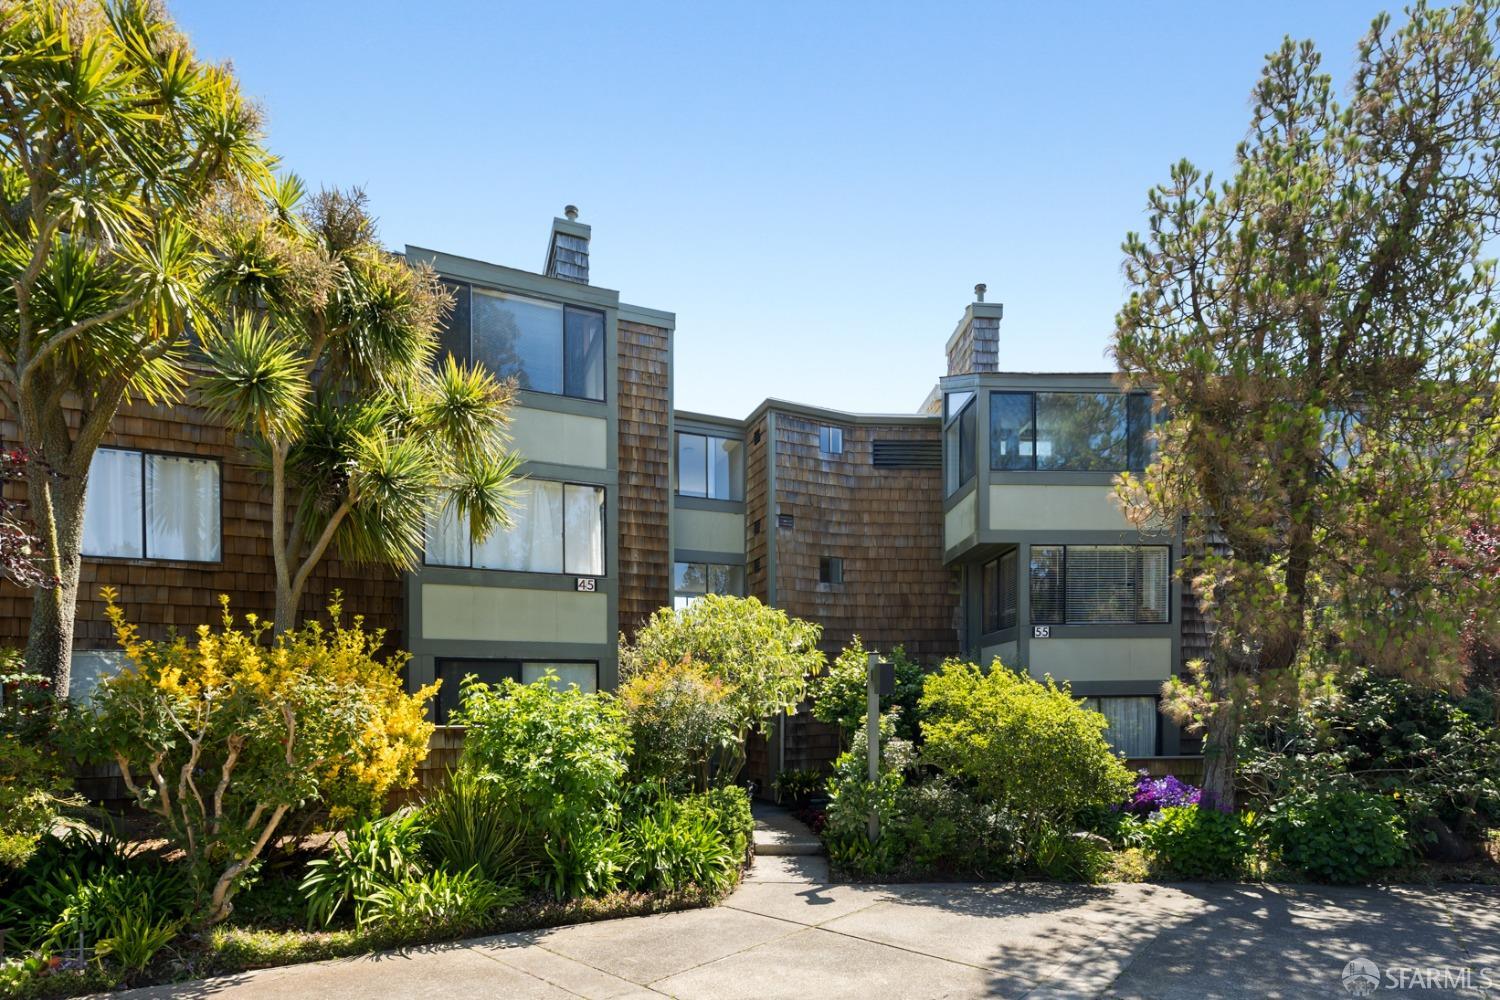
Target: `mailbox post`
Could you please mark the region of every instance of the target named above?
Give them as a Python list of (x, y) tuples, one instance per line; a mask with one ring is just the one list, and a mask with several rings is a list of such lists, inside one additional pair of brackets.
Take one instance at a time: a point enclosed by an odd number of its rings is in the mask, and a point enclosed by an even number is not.
[[(867, 657), (867, 728), (868, 778), (872, 785), (878, 785), (880, 778), (879, 768), (880, 748), (880, 700), (882, 696), (894, 693), (894, 665), (872, 651)], [(880, 831), (877, 812), (872, 808), (867, 821), (867, 833), (872, 843), (878, 840)]]

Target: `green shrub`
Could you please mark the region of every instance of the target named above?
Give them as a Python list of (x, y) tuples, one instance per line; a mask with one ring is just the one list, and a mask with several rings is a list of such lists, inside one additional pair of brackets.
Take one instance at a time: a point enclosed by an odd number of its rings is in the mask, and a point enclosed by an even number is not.
[(446, 785), (426, 798), (423, 805), (424, 832), (423, 841), (426, 855), (434, 865), (451, 872), (476, 870), (487, 879), (499, 883), (524, 883), (532, 877), (534, 868), (529, 827), (526, 817), (506, 800), (501, 785), (476, 772), (459, 770), (450, 774)]
[[(811, 686), (812, 715), (819, 720), (840, 727), (842, 739), (848, 740), (868, 719), (868, 652), (856, 634), (825, 673), (816, 677)], [(911, 741), (919, 738), (918, 707), (923, 685), (924, 672), (921, 666), (907, 657), (903, 646), (897, 645), (886, 654), (894, 669), (895, 685), (892, 693), (880, 696), (881, 713), (899, 711), (896, 735)]]
[(788, 769), (778, 773), (773, 784), (773, 789), (778, 803), (795, 805), (807, 802), (812, 797), (825, 791), (829, 775), (814, 769)]
[(1015, 817), (1024, 853), (1031, 851), (1046, 830), (1071, 830), (1081, 809), (1118, 804), (1132, 787), (1133, 777), (1102, 736), (1107, 724), (1102, 715), (1088, 710), (1049, 678), (1042, 683), (997, 664), (990, 671), (952, 659), (925, 680), (921, 704), (924, 760), (971, 784), (981, 800), (995, 803)]
[(163, 916), (153, 919), (148, 913), (127, 910), (115, 913), (105, 927), (105, 936), (98, 940), (96, 954), (117, 964), (127, 973), (134, 974), (143, 971), (153, 958), (177, 936), (183, 921)]
[(12, 650), (0, 650), (0, 870), (19, 868), (30, 855), (40, 837), (48, 831), (61, 808), (78, 802), (71, 792), (66, 767), (53, 746), (55, 708), (45, 677), (19, 672), (19, 654)]
[(765, 732), (770, 719), (795, 712), (807, 691), (808, 679), (823, 670), (824, 657), (817, 646), (822, 633), (819, 625), (794, 618), (753, 598), (711, 594), (700, 598), (684, 609), (661, 608), (638, 633), (634, 645), (621, 644), (621, 675), (626, 681), (663, 663), (678, 663), (688, 658), (724, 685), (723, 707), (727, 715), (729, 738), (714, 768), (714, 780), (720, 784), (734, 784), (744, 763), (744, 742), (751, 731)]
[(352, 907), (355, 924), (363, 925), (367, 916), (363, 900), (379, 885), (403, 880), (418, 873), (422, 840), (421, 815), (413, 810), (402, 810), (390, 816), (365, 822), (347, 830), (343, 839), (333, 838), (327, 855), (310, 862), (300, 888), (306, 902), (308, 926), (312, 928), (328, 928), (347, 903)]
[(896, 815), (889, 832), (899, 843), (904, 863), (912, 875), (990, 879), (1014, 875), (1018, 870), (1018, 836), (1011, 817), (992, 803), (979, 803), (964, 789), (945, 777), (934, 777), (903, 789), (897, 797)]
[(635, 783), (660, 785), (674, 795), (709, 788), (712, 761), (735, 739), (726, 703), (727, 685), (700, 665), (686, 658), (676, 661), (662, 661), (630, 676), (619, 688), (619, 697), (629, 720), (634, 750), (631, 760), (631, 778)]
[(1370, 792), (1350, 790), (1326, 790), (1321, 792), (1294, 794), (1273, 804), (1268, 821), (1269, 840), (1284, 864), (1319, 880), (1344, 884), (1364, 882), (1381, 871), (1401, 864), (1410, 855), (1406, 829), (1397, 804), (1390, 798)]
[(1240, 746), (1241, 772), (1258, 796), (1270, 802), (1316, 787), (1367, 790), (1395, 797), (1412, 839), (1429, 847), (1436, 856), (1458, 861), (1482, 845), (1488, 828), (1500, 825), (1500, 732), (1492, 704), (1481, 690), (1462, 700), (1439, 691), (1423, 690), (1401, 679), (1380, 677), (1363, 670), (1323, 695), (1307, 700), (1291, 717), (1277, 717), (1245, 730)]
[(1033, 859), (1037, 869), (1044, 877), (1055, 881), (1078, 882), (1093, 884), (1104, 881), (1111, 869), (1112, 855), (1107, 841), (1098, 835), (1084, 832), (1071, 833), (1050, 829), (1043, 833), (1034, 851)]
[(483, 930), (496, 913), (521, 901), (522, 892), (514, 887), (496, 885), (475, 871), (454, 873), (436, 870), (374, 887), (362, 900), (368, 925), (402, 939), (453, 937)]
[(704, 815), (722, 833), (738, 865), (744, 864), (748, 857), (754, 831), (754, 821), (748, 792), (740, 786), (722, 786), (701, 794), (686, 797), (678, 803), (685, 813)]
[(630, 748), (630, 732), (619, 700), (606, 693), (585, 693), (574, 687), (558, 691), (551, 675), (527, 686), (508, 679), (495, 686), (466, 682), (457, 721), (468, 726), (459, 769), (495, 786), (496, 794), (535, 831), (544, 858), (540, 881), (559, 898), (605, 892), (613, 888), (618, 867), (618, 844), (610, 841)]
[(1244, 870), (1252, 844), (1249, 826), (1253, 819), (1247, 815), (1234, 815), (1196, 805), (1169, 806), (1155, 814), (1143, 825), (1142, 838), (1157, 872), (1173, 877), (1188, 879), (1231, 879), (1239, 876)]
[(638, 890), (678, 890), (694, 884), (723, 891), (732, 884), (744, 855), (737, 855), (711, 813), (701, 809), (688, 808), (669, 798), (664, 797), (640, 811), (626, 825), (621, 837), (623, 861), (621, 879), (625, 887)]
[[(890, 834), (898, 828), (899, 805), (907, 771), (916, 764), (916, 754), (910, 742), (895, 736), (895, 719), (891, 716), (881, 716), (879, 736), (881, 749), (878, 780), (872, 782), (868, 776), (868, 746), (866, 729), (860, 729), (851, 740), (851, 749), (837, 757), (828, 785), (829, 797), (823, 840), (832, 861), (852, 873), (867, 876), (889, 873), (896, 867), (903, 854), (899, 837)], [(872, 812), (877, 816), (881, 836), (872, 843), (868, 834), (868, 819)]]

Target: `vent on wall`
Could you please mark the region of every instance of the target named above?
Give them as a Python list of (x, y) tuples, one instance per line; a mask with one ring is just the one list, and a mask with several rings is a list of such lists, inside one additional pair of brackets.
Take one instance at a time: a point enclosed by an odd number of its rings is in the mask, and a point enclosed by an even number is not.
[(940, 469), (942, 465), (941, 441), (890, 441), (874, 440), (872, 450), (872, 463), (874, 467), (893, 468)]
[(776, 518), (777, 522), (777, 527), (781, 529), (790, 529), (794, 528), (794, 515), (788, 514), (782, 514), (778, 513)]

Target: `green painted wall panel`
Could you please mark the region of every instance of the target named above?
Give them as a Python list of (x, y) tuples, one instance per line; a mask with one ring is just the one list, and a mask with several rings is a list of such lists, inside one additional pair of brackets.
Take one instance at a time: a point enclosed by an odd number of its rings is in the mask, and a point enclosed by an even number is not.
[(1170, 676), (1172, 660), (1172, 640), (1167, 637), (1135, 638), (1060, 638), (1034, 639), (1029, 643), (1029, 672), (1037, 678), (1049, 673), (1058, 680), (1088, 681), (1163, 680)]
[(993, 531), (1030, 531), (1053, 530), (1074, 532), (1095, 530), (1112, 531), (1135, 530), (1125, 519), (1113, 499), (1113, 487), (1109, 485), (1038, 485), (992, 484), (989, 488), (989, 529)]
[(527, 461), (551, 464), (603, 469), (608, 468), (608, 424), (606, 419), (559, 412), (521, 405), (514, 408), (510, 430), (514, 446)]
[(424, 640), (475, 640), (501, 642), (570, 643), (609, 643), (610, 631), (607, 595), (598, 593), (437, 584), (423, 584), (422, 623)]
[(695, 510), (673, 507), (674, 544), (678, 549), (725, 553), (745, 553), (745, 516), (741, 513)]

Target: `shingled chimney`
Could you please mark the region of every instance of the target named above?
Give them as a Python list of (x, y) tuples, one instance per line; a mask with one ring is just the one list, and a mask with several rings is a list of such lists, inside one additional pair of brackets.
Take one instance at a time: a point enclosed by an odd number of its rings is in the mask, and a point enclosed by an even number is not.
[(999, 325), (1003, 314), (1003, 305), (999, 303), (985, 303), (984, 298), (988, 287), (984, 284), (976, 284), (975, 289), (976, 301), (967, 306), (963, 317), (946, 346), (949, 376), (980, 372), (994, 372), (998, 370)]
[(564, 208), (564, 217), (554, 218), (544, 272), (547, 276), (584, 284), (589, 284), (589, 249), (591, 226), (577, 221), (578, 209), (573, 204)]

